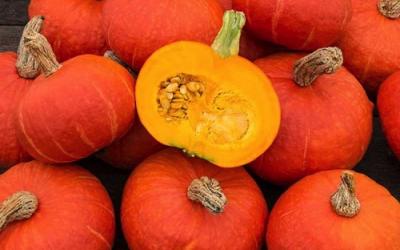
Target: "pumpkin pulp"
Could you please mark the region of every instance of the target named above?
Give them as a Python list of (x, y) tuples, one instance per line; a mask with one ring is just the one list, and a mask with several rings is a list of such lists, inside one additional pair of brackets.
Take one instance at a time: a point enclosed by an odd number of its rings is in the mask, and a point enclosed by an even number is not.
[(221, 167), (233, 167), (243, 165), (253, 160), (267, 149), (277, 134), (280, 117), (280, 111), (277, 97), (269, 81), (261, 71), (250, 62), (241, 57), (237, 56), (241, 29), (244, 24), (244, 14), (231, 11), (225, 14), (223, 26), (212, 47), (197, 42), (181, 41), (166, 46), (155, 52), (145, 64), (139, 75), (137, 86), (137, 103), (139, 116), (143, 124), (156, 139), (162, 143), (171, 146), (181, 148), (190, 155), (206, 159)]

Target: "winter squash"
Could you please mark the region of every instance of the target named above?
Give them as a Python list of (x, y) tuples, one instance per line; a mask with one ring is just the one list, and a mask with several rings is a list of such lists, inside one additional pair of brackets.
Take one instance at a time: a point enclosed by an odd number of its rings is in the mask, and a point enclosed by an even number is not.
[(252, 170), (261, 177), (276, 184), (283, 185), (289, 184), (305, 176), (322, 170), (335, 169), (349, 169), (354, 167), (361, 159), (365, 153), (371, 138), (373, 118), (373, 107), (361, 85), (351, 73), (341, 66), (343, 59), (340, 49), (333, 47), (320, 49), (306, 56), (302, 54), (278, 54), (258, 60), (255, 62), (271, 80), (280, 100), (282, 115), (281, 126), (277, 138), (269, 149), (251, 165)]
[(265, 224), (268, 212), (266, 203), (260, 190), (254, 181), (243, 168), (227, 169), (219, 168), (203, 160), (185, 157), (182, 153), (174, 149), (167, 149), (148, 158), (135, 169), (129, 178), (124, 190), (121, 213), (122, 228), (130, 249), (229, 249), (233, 246), (237, 249), (260, 249), (263, 240)]
[(291, 49), (300, 50), (313, 50), (331, 45), (339, 39), (351, 17), (351, 0), (337, 0), (335, 1), (323, 0), (233, 0), (233, 8), (244, 12), (248, 19), (247, 28), (259, 38), (268, 41), (285, 46)]
[(400, 34), (398, 31), (400, 28), (400, 9), (398, 6), (399, 0), (352, 0), (353, 12), (353, 16), (342, 37), (339, 42), (338, 46), (342, 49), (345, 57), (345, 65), (360, 81), (369, 93), (376, 94), (379, 84), (387, 78), (391, 74), (400, 69), (400, 52), (397, 47), (400, 42)]
[(32, 86), (21, 101), (17, 115), (18, 136), (25, 149), (36, 159), (49, 163), (63, 163), (75, 161), (86, 157), (111, 143), (127, 132), (133, 119), (135, 110), (133, 86), (134, 80), (127, 70), (112, 60), (94, 55), (82, 55), (66, 61), (62, 65), (57, 62), (47, 41), (41, 34), (37, 33), (25, 39), (25, 45), (35, 57), (44, 73), (35, 79)]
[(400, 131), (399, 133), (400, 125), (400, 105), (399, 101), (400, 95), (400, 70), (390, 76), (388, 79), (383, 82), (379, 89), (377, 103), (377, 105), (383, 129), (389, 144), (391, 148), (400, 160)]
[(400, 249), (400, 203), (382, 186), (363, 174), (347, 171), (331, 170), (317, 173), (307, 177), (292, 186), (281, 196), (271, 212), (267, 229), (267, 244), (269, 250), (283, 249), (336, 250), (348, 249), (361, 250), (388, 249)]
[(106, 39), (110, 48), (123, 60), (137, 70), (141, 67), (146, 60), (153, 52), (167, 44), (181, 40), (191, 40), (211, 44), (221, 25), (221, 21), (223, 12), (218, 0), (149, 0), (145, 1), (139, 0), (107, 0), (104, 6), (104, 20)]
[(135, 120), (135, 121), (133, 126), (124, 137), (116, 141), (111, 145), (99, 152), (100, 153), (96, 155), (105, 162), (115, 167), (125, 169), (132, 169), (142, 161), (149, 156), (165, 148), (165, 146), (161, 144), (152, 137), (143, 126), (139, 120)]
[[(4, 52), (0, 53), (0, 139), (0, 167), (9, 167), (23, 161), (30, 160), (30, 156), (22, 147), (18, 141), (16, 133), (15, 117), (19, 103), (21, 99), (30, 86), (32, 81), (31, 79), (37, 76), (39, 72), (38, 65), (27, 51), (22, 42), (20, 46), (18, 50), (18, 55), (13, 52)], [(43, 18), (38, 16), (33, 18), (25, 27), (21, 40), (22, 41), (26, 35), (34, 31), (39, 32), (43, 22)]]
[(102, 55), (107, 48), (102, 27), (102, 8), (105, 1), (93, 0), (31, 0), (29, 7), (29, 16), (32, 17), (37, 15), (41, 15), (45, 17), (45, 21), (42, 33), (44, 34), (51, 44), (58, 60), (62, 62), (66, 60), (82, 54), (95, 54)]
[(141, 70), (137, 81), (136, 92), (138, 114), (144, 126), (155, 139), (165, 145), (181, 148), (190, 155), (202, 158), (222, 167), (235, 167), (243, 165), (253, 160), (268, 148), (276, 136), (279, 127), (280, 111), (277, 97), (269, 81), (261, 71), (250, 62), (237, 55), (239, 44), (240, 31), (244, 23), (244, 14), (232, 11), (227, 11), (224, 17), (224, 24), (214, 43), (212, 48), (205, 44), (195, 42), (183, 41), (170, 44), (156, 51), (148, 60)]
[(77, 166), (69, 165), (58, 167), (34, 161), (16, 165), (0, 176), (0, 235), (1, 249), (21, 250), (26, 249), (73, 249), (98, 250), (108, 250), (112, 248), (115, 229), (115, 222), (113, 206), (107, 193), (100, 181), (86, 170)]

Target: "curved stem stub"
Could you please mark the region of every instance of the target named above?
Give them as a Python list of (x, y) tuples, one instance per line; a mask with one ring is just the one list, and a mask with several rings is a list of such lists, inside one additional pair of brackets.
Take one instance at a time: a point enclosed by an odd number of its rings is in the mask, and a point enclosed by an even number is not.
[(352, 217), (356, 216), (359, 212), (361, 206), (359, 201), (356, 196), (355, 191), (355, 182), (353, 173), (349, 171), (344, 171), (341, 176), (341, 183), (337, 191), (332, 195), (331, 200), (331, 205), (335, 212), (337, 214), (344, 217)]
[(388, 18), (392, 19), (396, 19), (400, 18), (400, 0), (379, 0), (378, 3), (378, 9), (381, 14)]

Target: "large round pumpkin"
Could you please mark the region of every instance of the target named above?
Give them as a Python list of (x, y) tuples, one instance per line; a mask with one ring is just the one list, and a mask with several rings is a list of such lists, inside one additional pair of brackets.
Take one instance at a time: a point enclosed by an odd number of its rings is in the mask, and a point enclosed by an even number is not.
[(222, 8), (217, 0), (110, 0), (105, 2), (104, 11), (105, 35), (109, 46), (118, 56), (135, 69), (139, 69), (150, 55), (156, 50), (169, 43), (181, 40), (191, 40), (211, 44), (220, 27), (223, 13)]
[(389, 144), (391, 148), (400, 160), (400, 101), (400, 71), (390, 76), (388, 79), (383, 82), (379, 89), (378, 96), (377, 104), (382, 126), (387, 139)]
[(297, 249), (318, 250), (342, 250), (346, 249), (359, 250), (374, 250), (378, 249), (393, 250), (400, 249), (400, 203), (382, 186), (363, 174), (338, 170), (331, 170), (317, 173), (307, 177), (290, 187), (288, 191), (283, 194), (275, 205), (271, 213), (267, 229), (267, 245), (269, 250), (293, 250)]
[(135, 109), (133, 87), (134, 80), (127, 70), (114, 61), (103, 57), (92, 55), (84, 55), (73, 58), (60, 65), (55, 59), (48, 44), (43, 36), (37, 33), (27, 39), (26, 45), (39, 61), (44, 74), (35, 79), (32, 86), (22, 100), (17, 114), (18, 136), (25, 149), (35, 158), (45, 162), (58, 163), (75, 161), (86, 157), (121, 137), (129, 128), (133, 118)]
[(28, 163), (23, 163), (16, 165), (0, 176), (0, 235), (1, 249), (23, 250), (28, 249), (74, 249), (97, 250), (108, 250), (112, 248), (115, 229), (115, 222), (113, 206), (106, 191), (98, 179), (87, 171), (77, 166), (68, 165), (57, 167), (33, 161)]
[(345, 59), (345, 65), (359, 80), (364, 86), (369, 93), (375, 94), (378, 89), (379, 84), (391, 74), (400, 69), (400, 51), (397, 46), (400, 42), (400, 10), (398, 0), (352, 0), (353, 12), (353, 16), (342, 37), (338, 45), (343, 51)]
[(25, 48), (23, 42), (24, 37), (34, 31), (39, 32), (41, 28), (43, 20), (42, 17), (34, 17), (26, 26), (23, 33), (20, 46), (17, 54), (13, 52), (6, 52), (0, 53), (0, 139), (0, 167), (9, 167), (23, 161), (29, 160), (30, 158), (29, 154), (22, 148), (17, 138), (17, 131), (15, 123), (15, 116), (21, 99), (31, 85), (32, 81), (32, 78), (36, 77), (39, 73), (38, 65), (30, 54)]
[(82, 54), (95, 54), (102, 55), (107, 48), (102, 27), (102, 8), (105, 1), (93, 0), (31, 0), (29, 7), (29, 16), (32, 17), (38, 15), (44, 16), (46, 20), (43, 29), (43, 33), (50, 42), (59, 61), (63, 61)]
[(351, 73), (341, 66), (342, 60), (342, 55), (339, 49), (330, 47), (318, 50), (307, 56), (300, 54), (278, 54), (258, 60), (255, 62), (271, 80), (280, 100), (282, 116), (278, 136), (270, 148), (251, 165), (256, 174), (263, 178), (280, 185), (288, 184), (317, 171), (340, 168), (349, 169), (355, 166), (361, 159), (365, 153), (371, 138), (373, 118), (373, 107), (361, 85)]
[(167, 149), (148, 158), (135, 169), (128, 180), (124, 190), (121, 212), (122, 225), (124, 234), (130, 249), (259, 249), (262, 243), (267, 215), (267, 207), (262, 194), (254, 181), (243, 168), (227, 169), (219, 168), (203, 160), (185, 157), (182, 153), (172, 149)]
[(251, 32), (261, 39), (267, 40), (287, 47), (291, 49), (302, 50), (312, 50), (331, 45), (338, 40), (351, 17), (351, 4), (350, 0), (337, 0), (333, 1), (327, 0), (233, 0), (233, 8), (244, 12), (248, 19), (247, 26)]

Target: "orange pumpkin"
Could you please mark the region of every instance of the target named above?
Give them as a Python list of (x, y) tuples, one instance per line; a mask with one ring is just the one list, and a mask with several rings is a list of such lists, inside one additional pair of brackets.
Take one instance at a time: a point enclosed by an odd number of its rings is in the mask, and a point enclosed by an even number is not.
[(317, 173), (313, 175), (306, 177), (291, 187), (283, 194), (275, 205), (271, 213), (267, 229), (267, 244), (269, 250), (288, 250), (297, 249), (320, 250), (339, 250), (350, 249), (355, 250), (400, 249), (400, 204), (385, 188), (363, 174), (348, 171), (336, 170), (330, 170)]
[(224, 17), (224, 24), (212, 47), (200, 43), (185, 41), (173, 43), (162, 48), (155, 52), (147, 61), (140, 72), (136, 87), (136, 93), (138, 113), (142, 123), (152, 136), (163, 144), (184, 149), (188, 154), (206, 159), (219, 166), (226, 167), (234, 167), (243, 165), (253, 160), (270, 146), (276, 135), (279, 127), (280, 113), (279, 102), (270, 82), (256, 66), (244, 58), (237, 56), (239, 47), (240, 31), (245, 22), (243, 13), (228, 11)]
[(262, 244), (267, 213), (267, 207), (261, 191), (253, 180), (243, 168), (227, 169), (222, 169), (202, 160), (185, 157), (182, 153), (172, 149), (167, 149), (148, 158), (135, 169), (128, 180), (124, 191), (121, 212), (122, 225), (124, 234), (131, 249), (230, 249), (234, 246), (235, 249), (259, 249)]
[(115, 222), (113, 206), (105, 188), (101, 185), (100, 181), (86, 170), (77, 166), (69, 165), (58, 167), (44, 164), (36, 161), (16, 165), (0, 176), (0, 248), (17, 250), (36, 249), (75, 249), (96, 250), (108, 250), (112, 248), (115, 229)]

